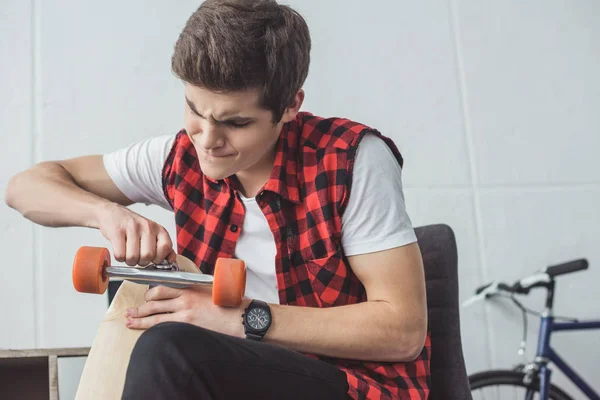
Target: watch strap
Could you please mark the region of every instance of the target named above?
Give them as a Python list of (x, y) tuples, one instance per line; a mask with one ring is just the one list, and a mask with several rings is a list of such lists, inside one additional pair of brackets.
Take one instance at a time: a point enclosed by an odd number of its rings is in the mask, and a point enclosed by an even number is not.
[(245, 334), (247, 339), (258, 341), (262, 340), (263, 336), (261, 335), (255, 334), (250, 332), (246, 332)]

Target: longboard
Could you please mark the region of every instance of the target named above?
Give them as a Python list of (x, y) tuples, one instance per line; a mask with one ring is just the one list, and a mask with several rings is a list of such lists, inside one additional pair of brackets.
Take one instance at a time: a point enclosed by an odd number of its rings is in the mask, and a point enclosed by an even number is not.
[[(125, 314), (128, 308), (140, 306), (145, 303), (144, 296), (150, 285), (125, 280), (119, 288), (103, 319), (100, 324), (85, 364), (79, 384), (75, 400), (102, 400), (121, 399), (127, 370), (132, 351), (143, 330), (135, 330), (127, 328)], [(217, 283), (221, 286), (219, 292), (228, 292), (231, 298), (232, 293), (241, 299), (245, 286), (245, 267), (241, 269), (232, 268), (233, 272), (227, 278), (217, 279), (216, 272), (213, 285), (213, 291), (217, 289)], [(176, 263), (181, 271), (196, 274), (201, 274), (194, 262), (183, 256), (177, 255)], [(238, 263), (244, 263), (239, 260), (230, 260)], [(74, 270), (74, 283), (76, 278)], [(241, 288), (240, 282), (244, 283)]]

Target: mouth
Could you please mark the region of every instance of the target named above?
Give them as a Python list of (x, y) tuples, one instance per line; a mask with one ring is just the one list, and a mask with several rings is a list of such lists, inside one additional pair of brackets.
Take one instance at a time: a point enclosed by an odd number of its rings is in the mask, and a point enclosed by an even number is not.
[(210, 154), (205, 152), (204, 154), (207, 159), (213, 159), (220, 160), (225, 159), (231, 157), (232, 157), (236, 154), (228, 154), (220, 155)]

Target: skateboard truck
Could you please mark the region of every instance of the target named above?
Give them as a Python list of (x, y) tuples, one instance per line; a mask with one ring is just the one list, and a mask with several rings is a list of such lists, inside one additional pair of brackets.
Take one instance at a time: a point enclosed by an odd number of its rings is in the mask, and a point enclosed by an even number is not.
[(222, 258), (218, 259), (215, 266), (214, 275), (209, 275), (182, 271), (177, 264), (166, 261), (159, 264), (150, 264), (144, 267), (126, 267), (110, 266), (111, 257), (107, 248), (83, 246), (77, 252), (73, 263), (72, 278), (75, 289), (80, 292), (102, 294), (107, 290), (109, 278), (119, 278), (141, 284), (152, 285), (162, 285), (177, 288), (183, 288), (195, 285), (212, 285), (213, 301), (216, 305), (234, 307), (241, 303), (245, 290), (246, 270), (243, 260)]
[[(176, 262), (171, 263), (166, 260), (162, 261), (164, 262), (158, 264), (152, 263), (146, 266), (137, 267), (139, 270), (143, 270), (144, 272), (153, 271), (171, 272), (182, 271), (179, 267)], [(115, 269), (119, 267), (107, 267), (107, 273), (110, 276), (125, 278), (132, 276), (131, 271), (127, 270), (123, 267), (118, 270)], [(164, 285), (167, 286), (180, 288), (190, 286), (183, 283), (181, 284), (174, 284), (170, 282), (165, 282)], [(144, 275), (148, 275), (150, 274), (140, 273), (135, 276), (139, 276), (139, 278), (143, 278)], [(147, 282), (147, 284), (152, 284), (155, 282)], [(175, 275), (169, 274), (169, 278)], [(195, 283), (196, 282), (191, 282), (190, 285)], [(142, 283), (142, 282), (138, 280), (138, 283)], [(108, 270), (110, 268), (110, 272)]]
[(125, 267), (109, 266), (105, 268), (105, 274), (110, 278), (121, 278), (127, 280), (134, 281), (139, 284), (160, 285), (178, 288), (184, 288), (192, 285), (209, 284), (213, 283), (213, 276), (195, 273), (184, 272), (169, 266), (160, 264), (156, 265), (153, 264), (146, 267)]
[(141, 267), (142, 269), (151, 270), (172, 271), (179, 271), (180, 269), (176, 262), (170, 263), (166, 260), (161, 263), (157, 264), (152, 263), (147, 266), (143, 267)]

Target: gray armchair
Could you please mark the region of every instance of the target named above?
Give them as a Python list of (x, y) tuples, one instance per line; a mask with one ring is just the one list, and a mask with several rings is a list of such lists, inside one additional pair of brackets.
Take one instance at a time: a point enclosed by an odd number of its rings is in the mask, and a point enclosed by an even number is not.
[(429, 400), (472, 400), (462, 349), (460, 327), (458, 293), (458, 270), (456, 241), (452, 229), (446, 225), (430, 225), (415, 228), (424, 264), (427, 293), (429, 329), (431, 333), (432, 356), (430, 361), (432, 386)]

